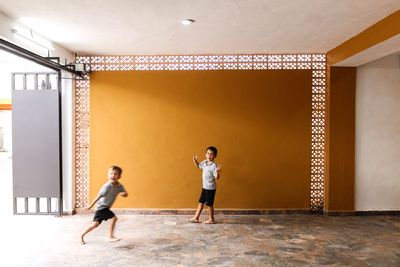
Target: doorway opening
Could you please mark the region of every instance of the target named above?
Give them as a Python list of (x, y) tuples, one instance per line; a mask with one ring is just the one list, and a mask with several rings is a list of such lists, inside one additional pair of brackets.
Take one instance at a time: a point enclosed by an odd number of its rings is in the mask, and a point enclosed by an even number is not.
[[(57, 72), (41, 65), (8, 52), (0, 49), (0, 176), (4, 185), (0, 187), (0, 216), (8, 216), (15, 213), (15, 209), (18, 205), (18, 213), (37, 213), (40, 203), (45, 202), (39, 198), (39, 206), (37, 199), (25, 198), (27, 199), (15, 199), (13, 192), (16, 186), (13, 181), (13, 158), (14, 154), (13, 137), (13, 114), (14, 110), (13, 103), (13, 89), (29, 90), (40, 89), (46, 89), (57, 88)], [(46, 200), (46, 205), (42, 204), (42, 209), (38, 210), (48, 213), (56, 212), (55, 199)], [(23, 164), (18, 168), (24, 169)], [(30, 133), (25, 133), (29, 137)]]

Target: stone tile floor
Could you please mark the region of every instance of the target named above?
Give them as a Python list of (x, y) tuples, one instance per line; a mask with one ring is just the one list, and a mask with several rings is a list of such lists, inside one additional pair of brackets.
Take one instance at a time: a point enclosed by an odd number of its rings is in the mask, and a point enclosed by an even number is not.
[(400, 216), (379, 216), (333, 217), (310, 215), (271, 215), (265, 216), (245, 215), (239, 216), (216, 215), (217, 224), (213, 225), (191, 224), (186, 221), (191, 216), (141, 215), (120, 214), (115, 235), (123, 239), (116, 243), (105, 242), (108, 226), (105, 222), (86, 237), (87, 245), (81, 245), (79, 241), (80, 232), (92, 221), (92, 214), (83, 214), (62, 217), (46, 216), (12, 216), (12, 180), (4, 178), (11, 175), (10, 153), (0, 153), (0, 176), (2, 183), (0, 190), (0, 267), (27, 266), (53, 267), (64, 266), (78, 267), (129, 266), (315, 266), (400, 266)]
[(63, 217), (41, 216), (10, 216), (1, 220), (1, 266), (134, 266), (400, 266), (400, 216), (331, 217), (311, 215), (228, 216), (220, 215), (216, 216), (217, 224), (213, 225), (192, 224), (187, 222), (189, 216), (141, 215), (120, 214), (115, 236), (122, 238), (121, 242), (111, 243), (105, 242), (108, 226), (105, 222), (87, 236), (87, 245), (79, 244), (79, 233), (91, 222), (92, 214), (81, 214)]

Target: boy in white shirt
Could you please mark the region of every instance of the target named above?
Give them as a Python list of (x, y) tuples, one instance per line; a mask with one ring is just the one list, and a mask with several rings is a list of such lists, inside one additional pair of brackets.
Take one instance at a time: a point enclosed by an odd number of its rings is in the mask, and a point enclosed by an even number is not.
[(220, 177), (221, 165), (217, 165), (214, 160), (217, 155), (217, 150), (214, 146), (209, 146), (206, 151), (206, 159), (199, 163), (198, 161), (198, 157), (194, 155), (193, 160), (195, 166), (203, 170), (202, 175), (203, 186), (202, 191), (196, 213), (194, 217), (188, 220), (193, 223), (199, 223), (199, 218), (205, 204), (208, 208), (209, 212), (209, 219), (203, 222), (205, 224), (215, 224), (214, 215), (214, 209), (213, 207), (216, 190), (216, 182)]

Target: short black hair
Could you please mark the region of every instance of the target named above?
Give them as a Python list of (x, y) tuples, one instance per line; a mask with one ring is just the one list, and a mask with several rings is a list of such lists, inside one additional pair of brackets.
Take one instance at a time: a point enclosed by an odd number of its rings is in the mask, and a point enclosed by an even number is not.
[(209, 150), (213, 152), (215, 156), (217, 156), (217, 152), (218, 152), (217, 148), (213, 146), (209, 146), (206, 150), (206, 151)]
[(112, 169), (114, 171), (118, 172), (120, 176), (121, 175), (122, 175), (123, 170), (122, 169), (122, 168), (118, 166), (113, 165), (109, 168)]

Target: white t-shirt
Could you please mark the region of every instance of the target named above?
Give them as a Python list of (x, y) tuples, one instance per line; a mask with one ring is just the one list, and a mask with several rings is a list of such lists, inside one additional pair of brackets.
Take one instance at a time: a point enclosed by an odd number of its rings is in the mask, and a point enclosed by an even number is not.
[(217, 173), (216, 174), (217, 166), (215, 162), (210, 162), (212, 163), (207, 164), (207, 160), (203, 160), (203, 161), (199, 163), (199, 168), (203, 170), (202, 174), (203, 188), (209, 190), (215, 190), (216, 188), (216, 178), (215, 180)]

